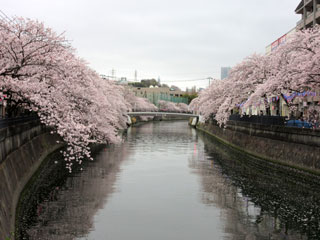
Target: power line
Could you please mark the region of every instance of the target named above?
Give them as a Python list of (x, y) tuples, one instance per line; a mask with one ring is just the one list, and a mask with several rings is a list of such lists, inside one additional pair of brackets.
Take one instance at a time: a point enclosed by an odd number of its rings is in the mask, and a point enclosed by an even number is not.
[[(170, 83), (183, 82), (187, 82), (204, 81), (209, 81), (209, 86), (212, 79), (213, 81), (213, 78), (211, 77), (207, 77), (209, 78), (193, 79), (177, 80), (171, 80), (165, 81), (167, 80), (161, 80), (161, 83)], [(119, 77), (105, 76), (107, 78), (111, 80), (118, 81), (123, 79)], [(132, 82), (136, 82), (138, 81), (134, 79), (130, 79), (126, 78), (127, 81)]]
[(0, 15), (1, 19), (8, 23), (9, 24), (11, 24), (14, 20), (9, 17), (1, 10), (0, 11)]
[(180, 80), (182, 79), (178, 80), (171, 80), (165, 81), (167, 80), (162, 80), (162, 82), (167, 82), (165, 83), (172, 82), (183, 82), (198, 81), (208, 81), (208, 78), (202, 78), (200, 79), (188, 79)]
[[(198, 81), (208, 81), (209, 78), (202, 78), (200, 79), (188, 79), (180, 80), (182, 79), (178, 80), (167, 80), (167, 81), (162, 79), (161, 82), (167, 83), (176, 82), (183, 82)], [(127, 78), (128, 81), (135, 81), (136, 83), (136, 80), (134, 79)], [(121, 79), (119, 78), (118, 78), (116, 79)]]
[(10, 22), (8, 22), (8, 20), (4, 17), (1, 15), (0, 14), (0, 19), (4, 21), (5, 23), (10, 24)]
[(1, 10), (0, 11), (0, 19), (1, 19), (6, 23), (9, 25), (13, 26), (15, 24), (13, 23), (18, 24), (19, 24), (19, 23), (16, 18), (16, 17), (11, 18), (7, 15)]
[[(186, 79), (172, 80), (163, 80), (162, 78), (161, 82), (166, 83), (184, 82), (203, 81), (209, 81), (209, 83), (215, 78), (209, 77), (205, 77), (207, 78), (190, 79)], [(117, 77), (113, 75), (111, 76), (106, 76), (104, 77), (111, 78), (113, 80), (118, 81), (116, 80), (120, 80), (122, 79), (121, 77)], [(126, 78), (127, 81), (137, 82), (137, 81), (136, 77), (135, 79), (130, 78)]]

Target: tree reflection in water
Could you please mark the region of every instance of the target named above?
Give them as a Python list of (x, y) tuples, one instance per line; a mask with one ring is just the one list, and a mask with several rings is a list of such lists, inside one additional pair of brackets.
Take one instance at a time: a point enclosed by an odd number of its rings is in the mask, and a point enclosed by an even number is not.
[(281, 167), (248, 156), (229, 148), (209, 137), (202, 134), (198, 134), (201, 139), (204, 143), (204, 147), (199, 149), (197, 156), (193, 156), (189, 161), (191, 168), (195, 169), (195, 172), (201, 176), (201, 180), (203, 191), (202, 196), (202, 200), (205, 204), (217, 206), (223, 210), (222, 213), (225, 220), (225, 231), (231, 239), (319, 239), (320, 233), (320, 205), (319, 178), (311, 176), (300, 175), (296, 172), (288, 171)]
[(109, 197), (114, 191), (114, 184), (120, 170), (120, 166), (128, 153), (128, 148), (116, 146), (109, 146), (100, 152), (93, 162), (89, 163), (90, 166), (84, 168), (84, 170), (67, 178), (65, 183), (61, 189), (57, 187), (52, 190), (47, 198), (37, 206), (37, 220), (36, 225), (27, 230), (28, 236), (24, 236), (24, 239), (68, 240), (86, 235), (91, 229), (93, 225), (93, 218), (97, 211), (103, 207)]
[[(89, 163), (83, 171), (67, 177), (64, 183), (54, 186), (43, 202), (39, 203), (35, 212), (38, 214), (36, 225), (29, 227), (27, 239), (98, 239), (97, 236), (109, 236), (113, 239), (198, 239), (223, 239), (243, 240), (264, 239), (319, 239), (320, 234), (319, 225), (320, 214), (319, 212), (320, 198), (318, 178), (302, 175), (245, 155), (223, 145), (187, 126), (185, 122), (175, 123), (154, 123), (132, 128), (132, 134), (128, 133), (128, 140), (120, 146), (112, 146), (101, 152), (94, 162)], [(181, 227), (181, 233), (172, 228), (172, 225)], [(126, 225), (121, 230), (113, 231), (116, 227)], [(190, 168), (195, 173), (190, 175)], [(154, 237), (154, 232), (159, 233)], [(128, 204), (129, 199), (133, 200)], [(197, 197), (198, 192), (201, 197)]]

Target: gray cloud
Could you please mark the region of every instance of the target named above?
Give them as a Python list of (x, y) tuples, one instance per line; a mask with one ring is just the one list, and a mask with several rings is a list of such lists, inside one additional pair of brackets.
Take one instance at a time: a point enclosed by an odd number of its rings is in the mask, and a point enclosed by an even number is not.
[[(87, 60), (92, 68), (101, 73), (110, 74), (113, 67), (116, 71), (118, 77), (123, 76), (133, 78), (135, 69), (140, 77), (160, 77), (163, 81), (167, 80), (204, 78), (210, 76), (220, 78), (220, 66), (232, 66), (239, 62), (245, 57), (255, 52), (264, 53), (264, 47), (294, 27), (300, 17), (293, 12), (299, 1), (285, 0), (270, 0), (266, 1), (258, 0), (231, 0), (227, 1), (215, 0), (121, 0), (114, 1), (108, 0), (57, 0), (53, 1), (43, 0), (12, 0), (2, 4), (2, 10), (9, 16), (22, 16), (37, 19), (58, 32), (66, 31), (67, 38), (72, 40), (72, 44), (77, 50), (79, 56)], [(205, 87), (208, 82), (187, 82), (174, 84), (182, 87), (196, 85)]]

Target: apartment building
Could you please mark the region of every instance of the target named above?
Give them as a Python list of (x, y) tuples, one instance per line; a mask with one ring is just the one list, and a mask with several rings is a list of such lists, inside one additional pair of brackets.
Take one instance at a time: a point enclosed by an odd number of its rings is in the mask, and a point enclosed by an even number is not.
[(306, 28), (307, 28), (317, 25), (315, 24), (320, 24), (320, 0), (301, 0), (295, 11), (297, 14), (301, 14), (301, 19), (297, 24), (296, 28), (299, 30)]
[(131, 88), (130, 88), (134, 93), (136, 96), (146, 98), (151, 102), (157, 106), (159, 100), (163, 100), (178, 103), (188, 103), (188, 99), (182, 96), (186, 93), (185, 92), (165, 87), (152, 87), (148, 88), (138, 87), (133, 87)]

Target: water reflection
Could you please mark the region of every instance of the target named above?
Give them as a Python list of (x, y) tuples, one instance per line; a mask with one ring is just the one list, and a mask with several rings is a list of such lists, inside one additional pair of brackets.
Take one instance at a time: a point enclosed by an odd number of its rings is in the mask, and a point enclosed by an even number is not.
[(86, 235), (93, 228), (93, 218), (97, 211), (104, 206), (105, 203), (115, 190), (114, 185), (119, 173), (121, 164), (129, 152), (125, 142), (122, 147), (116, 146), (110, 146), (105, 148), (96, 156), (95, 161), (87, 165), (82, 172), (78, 173), (67, 178), (65, 184), (61, 187), (57, 187), (51, 191), (48, 197), (41, 203), (37, 207), (37, 221), (36, 225), (31, 227), (27, 232), (29, 236), (25, 236), (25, 239), (58, 240), (67, 240)]
[(162, 240), (227, 239), (242, 240), (265, 239), (319, 239), (319, 205), (318, 180), (311, 180), (283, 170), (274, 166), (231, 150), (210, 138), (199, 133), (188, 127), (186, 121), (149, 123), (129, 129), (126, 140), (122, 145), (110, 147), (100, 152), (95, 161), (86, 166), (82, 172), (73, 176), (69, 176), (63, 186), (53, 190), (37, 208), (37, 224), (29, 228), (30, 239), (59, 239), (98, 240), (103, 239), (122, 240), (126, 239), (139, 240)]
[(128, 163), (125, 167), (116, 185), (119, 190), (98, 213), (95, 218), (95, 229), (82, 239), (107, 239), (120, 240), (124, 239), (145, 240), (181, 239), (185, 240), (192, 239), (219, 239), (222, 235), (218, 209), (214, 208), (208, 209), (199, 201), (197, 176), (190, 174), (190, 169), (188, 165), (188, 157), (194, 153), (194, 144), (196, 140), (196, 134), (194, 129), (188, 127), (187, 122), (165, 122), (149, 124), (133, 129), (128, 138), (129, 148), (135, 150), (133, 154), (128, 157)]
[(300, 176), (296, 173), (288, 172), (274, 165), (247, 156), (232, 150), (209, 137), (199, 134), (204, 144), (203, 152), (199, 152), (198, 156), (191, 159), (190, 164), (201, 177), (201, 181), (203, 190), (202, 200), (205, 204), (217, 206), (224, 210), (222, 211), (225, 221), (225, 232), (230, 234), (233, 239), (319, 239), (320, 235), (320, 213), (319, 209), (320, 203), (320, 197), (318, 179), (305, 179), (309, 177)]

